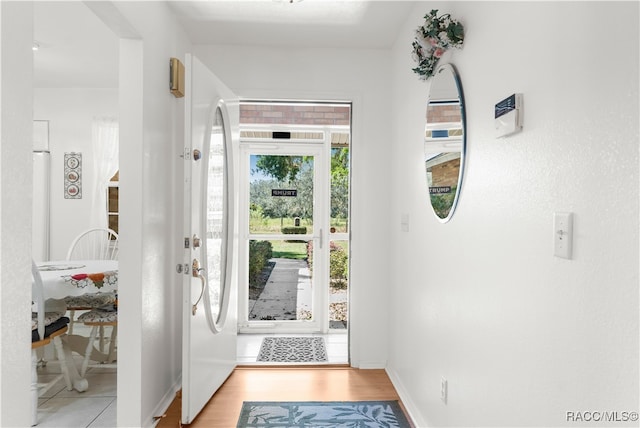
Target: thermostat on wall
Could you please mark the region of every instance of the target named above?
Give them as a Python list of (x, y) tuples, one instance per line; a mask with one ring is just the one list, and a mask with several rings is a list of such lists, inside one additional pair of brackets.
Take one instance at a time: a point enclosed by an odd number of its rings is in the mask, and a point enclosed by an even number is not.
[(522, 94), (516, 93), (506, 98), (495, 105), (495, 121), (496, 137), (502, 137), (521, 131), (523, 127), (522, 123), (523, 119), (522, 106)]

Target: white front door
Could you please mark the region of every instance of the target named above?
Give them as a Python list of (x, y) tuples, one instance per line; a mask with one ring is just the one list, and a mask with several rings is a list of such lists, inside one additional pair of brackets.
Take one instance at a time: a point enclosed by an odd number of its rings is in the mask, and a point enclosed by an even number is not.
[(182, 398), (182, 424), (190, 424), (236, 366), (237, 331), (237, 251), (235, 213), (237, 205), (234, 187), (236, 180), (235, 156), (234, 151), (238, 145), (236, 140), (239, 118), (238, 100), (230, 90), (205, 66), (195, 57), (187, 55), (185, 59), (185, 139), (184, 210), (183, 311)]

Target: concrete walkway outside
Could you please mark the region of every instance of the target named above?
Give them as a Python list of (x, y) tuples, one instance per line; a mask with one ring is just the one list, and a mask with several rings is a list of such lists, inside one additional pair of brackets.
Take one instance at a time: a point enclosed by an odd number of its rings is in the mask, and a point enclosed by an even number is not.
[(276, 263), (260, 296), (254, 303), (250, 300), (249, 311), (249, 320), (286, 320), (307, 319), (311, 314), (312, 293), (311, 286), (311, 276), (306, 260), (275, 258), (270, 260)]

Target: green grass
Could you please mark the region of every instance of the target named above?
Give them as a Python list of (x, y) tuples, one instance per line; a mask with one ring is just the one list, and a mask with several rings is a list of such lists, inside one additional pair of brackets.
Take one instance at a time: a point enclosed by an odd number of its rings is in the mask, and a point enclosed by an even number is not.
[(275, 241), (271, 241), (273, 248), (273, 257), (276, 258), (299, 259), (307, 259), (306, 243), (296, 242), (288, 242), (277, 240), (273, 240)]
[[(295, 226), (293, 218), (284, 218), (281, 223), (281, 218), (271, 218), (265, 217), (261, 219), (250, 218), (250, 222), (249, 227), (250, 233), (281, 233), (281, 227), (291, 227)], [(306, 226), (310, 231), (312, 228), (312, 223), (307, 219), (302, 219), (299, 226)]]
[[(250, 218), (249, 225), (249, 229), (250, 233), (281, 233), (281, 226), (286, 227), (294, 227), (294, 218), (284, 218), (281, 225), (281, 218), (268, 218), (266, 217), (261, 219)], [(330, 225), (335, 228), (337, 233), (343, 233), (347, 232), (347, 227), (346, 220), (333, 218), (330, 221)], [(308, 232), (312, 233), (313, 225), (310, 219), (301, 219), (300, 225), (308, 228)]]

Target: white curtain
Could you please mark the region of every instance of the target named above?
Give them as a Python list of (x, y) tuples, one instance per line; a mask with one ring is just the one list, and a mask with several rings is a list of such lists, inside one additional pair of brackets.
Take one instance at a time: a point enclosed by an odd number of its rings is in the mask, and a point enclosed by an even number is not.
[(107, 117), (99, 117), (93, 119), (92, 131), (93, 159), (94, 188), (92, 194), (92, 227), (108, 228), (107, 207), (107, 192), (106, 190), (110, 180), (118, 170), (119, 166), (118, 160), (119, 156), (119, 130), (117, 118)]

